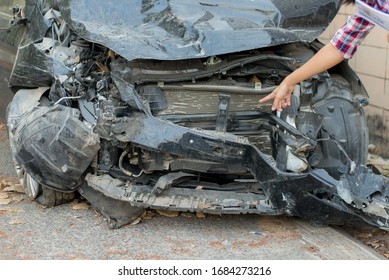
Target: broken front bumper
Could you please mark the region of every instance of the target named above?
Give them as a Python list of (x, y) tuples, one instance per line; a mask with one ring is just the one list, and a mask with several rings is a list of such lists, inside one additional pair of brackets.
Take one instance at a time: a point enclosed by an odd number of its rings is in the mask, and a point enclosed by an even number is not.
[[(283, 214), (295, 215), (306, 219), (325, 224), (340, 224), (362, 220), (376, 226), (389, 229), (389, 185), (387, 179), (362, 166), (347, 170), (336, 180), (323, 169), (312, 169), (304, 173), (286, 172), (280, 170), (272, 156), (264, 153), (248, 142), (246, 138), (227, 133), (186, 128), (153, 116), (128, 83), (114, 76), (114, 80), (123, 99), (130, 105), (131, 111), (123, 117), (114, 116), (107, 110), (100, 109), (95, 127), (86, 124), (79, 120), (79, 110), (61, 105), (47, 106), (35, 106), (20, 116), (22, 100), (17, 95), (10, 107), (8, 121), (13, 137), (12, 149), (16, 160), (36, 181), (47, 187), (64, 192), (85, 188), (85, 184), (108, 197), (116, 200), (128, 202), (132, 206), (146, 208), (226, 214), (253, 213), (272, 215)], [(100, 147), (99, 139), (129, 143), (141, 149), (173, 155), (179, 157), (237, 166), (241, 166), (255, 178), (255, 186), (254, 191), (212, 190), (199, 186), (195, 188), (181, 188), (180, 183), (193, 176), (190, 172), (172, 172), (160, 176), (153, 185), (129, 178), (115, 179), (104, 173), (90, 173), (85, 176)], [(315, 147), (316, 142), (309, 138), (287, 123), (269, 113), (259, 113), (258, 117), (270, 120), (285, 132), (282, 139), (295, 151), (309, 150)], [(44, 91), (37, 91), (36, 95), (41, 96)], [(30, 100), (36, 101), (40, 99), (36, 96)]]

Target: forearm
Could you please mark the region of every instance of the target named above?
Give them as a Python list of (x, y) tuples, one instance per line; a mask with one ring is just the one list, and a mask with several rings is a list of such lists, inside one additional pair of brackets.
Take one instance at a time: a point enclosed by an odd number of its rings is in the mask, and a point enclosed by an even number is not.
[(286, 79), (289, 84), (296, 84), (311, 77), (328, 69), (336, 65), (341, 62), (344, 58), (333, 45), (329, 43), (320, 50), (308, 61), (302, 66), (298, 69), (289, 75)]

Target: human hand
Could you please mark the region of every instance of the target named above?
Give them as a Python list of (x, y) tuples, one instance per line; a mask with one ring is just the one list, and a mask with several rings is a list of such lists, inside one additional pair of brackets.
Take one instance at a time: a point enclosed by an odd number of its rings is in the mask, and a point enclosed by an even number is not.
[(291, 95), (293, 91), (295, 85), (293, 84), (289, 84), (285, 79), (274, 91), (258, 101), (261, 103), (263, 103), (268, 101), (274, 99), (271, 110), (273, 111), (277, 110), (280, 112), (287, 107), (291, 105)]

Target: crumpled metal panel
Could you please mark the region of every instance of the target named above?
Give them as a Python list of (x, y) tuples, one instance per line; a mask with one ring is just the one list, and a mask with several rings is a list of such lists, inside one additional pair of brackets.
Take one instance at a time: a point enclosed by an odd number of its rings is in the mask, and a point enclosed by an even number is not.
[[(60, 15), (75, 33), (84, 39), (101, 44), (111, 49), (128, 60), (141, 59), (175, 60), (205, 57), (266, 47), (301, 41), (310, 43), (323, 32), (335, 15), (340, 5), (340, 0), (312, 1), (301, 0), (290, 2), (278, 0), (250, 0), (232, 1), (206, 0), (201, 2), (189, 0), (138, 0), (129, 2), (124, 0), (109, 2), (102, 0), (93, 1), (93, 9), (90, 1), (82, 0), (58, 1), (53, 7), (59, 10), (56, 14)], [(41, 14), (49, 7), (47, 1), (37, 2), (33, 0), (25, 0), (28, 11), (29, 25), (19, 47), (15, 64), (9, 82), (9, 86), (37, 87), (49, 85), (54, 77), (66, 74), (70, 71), (60, 60), (46, 54), (45, 49), (40, 47), (40, 43), (51, 26), (51, 22)]]
[(58, 1), (59, 8), (65, 20), (77, 34), (85, 39), (102, 44), (129, 60), (141, 58), (173, 60), (178, 59), (201, 57), (253, 49), (299, 41), (311, 42), (321, 34), (335, 16), (341, 1), (337, 0), (317, 0), (313, 1), (301, 0), (294, 1), (272, 0), (248, 0), (232, 1), (210, 0), (197, 1), (189, 0), (141, 0), (131, 1), (121, 0), (113, 1), (97, 0), (93, 1), (93, 8), (90, 1), (83, 0)]

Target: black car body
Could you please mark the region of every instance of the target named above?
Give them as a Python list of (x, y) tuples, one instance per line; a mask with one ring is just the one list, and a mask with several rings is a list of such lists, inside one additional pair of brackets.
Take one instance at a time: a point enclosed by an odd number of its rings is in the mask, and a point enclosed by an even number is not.
[(9, 84), (17, 92), (8, 109), (8, 122), (15, 165), (28, 195), (50, 206), (68, 201), (78, 191), (107, 218), (111, 227), (118, 227), (133, 221), (145, 208), (227, 214), (254, 213), (268, 215), (287, 214), (326, 224), (362, 221), (388, 229), (388, 180), (366, 168), (368, 133), (363, 107), (368, 104), (368, 96), (359, 79), (345, 61), (336, 67), (300, 83), (294, 90), (292, 105), (280, 114), (271, 113), (270, 104), (259, 104), (258, 100), (270, 92), (290, 73), (310, 58), (322, 45), (316, 40), (336, 14), (341, 1), (292, 1), (266, 0), (260, 1), (182, 0), (92, 1), (78, 0), (54, 1), (28, 0), (20, 18), (27, 26), (20, 44)]

